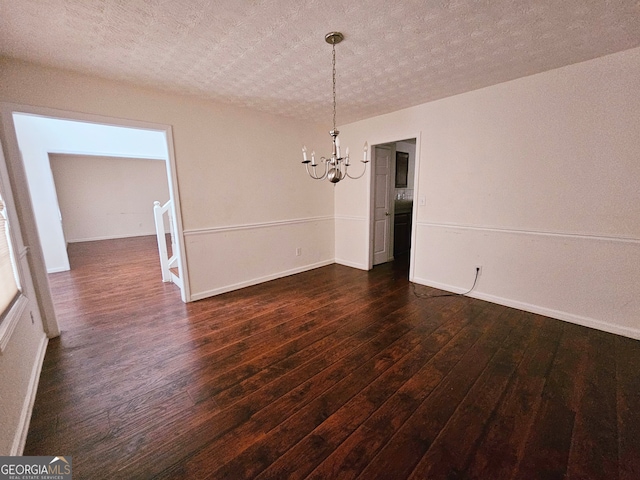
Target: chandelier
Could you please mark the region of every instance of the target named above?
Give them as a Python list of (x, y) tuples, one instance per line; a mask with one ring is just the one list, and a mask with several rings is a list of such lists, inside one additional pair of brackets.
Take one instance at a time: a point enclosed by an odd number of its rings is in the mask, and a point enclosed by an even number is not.
[(345, 178), (357, 179), (362, 177), (366, 171), (366, 165), (369, 161), (367, 157), (368, 151), (368, 145), (365, 141), (362, 164), (364, 164), (364, 171), (359, 175), (354, 177), (347, 172), (350, 165), (349, 152), (349, 147), (346, 148), (344, 158), (341, 154), (339, 132), (336, 127), (336, 78), (335, 55), (335, 45), (341, 42), (345, 37), (339, 32), (331, 32), (325, 35), (325, 41), (332, 45), (332, 64), (333, 68), (332, 72), (333, 86), (333, 129), (329, 132), (332, 138), (332, 153), (330, 158), (321, 157), (320, 160), (324, 165), (324, 172), (320, 175), (317, 170), (318, 164), (315, 157), (315, 151), (311, 151), (311, 160), (308, 159), (306, 146), (302, 147), (303, 159), (307, 172), (313, 179), (322, 180), (326, 178), (332, 183), (336, 183)]

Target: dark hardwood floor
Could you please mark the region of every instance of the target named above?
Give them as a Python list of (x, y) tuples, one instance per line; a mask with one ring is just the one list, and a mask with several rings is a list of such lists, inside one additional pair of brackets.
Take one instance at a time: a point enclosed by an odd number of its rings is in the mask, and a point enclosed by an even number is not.
[[(69, 245), (72, 271), (51, 275), (52, 290), (63, 333), (49, 343), (24, 455), (73, 455), (74, 479), (122, 478), (241, 479), (335, 478), (388, 479), (640, 479), (640, 342), (465, 297), (417, 298), (408, 280), (406, 264), (385, 264), (369, 272), (333, 265), (186, 305), (174, 285), (161, 283), (154, 237)], [(439, 293), (418, 285), (419, 293)]]

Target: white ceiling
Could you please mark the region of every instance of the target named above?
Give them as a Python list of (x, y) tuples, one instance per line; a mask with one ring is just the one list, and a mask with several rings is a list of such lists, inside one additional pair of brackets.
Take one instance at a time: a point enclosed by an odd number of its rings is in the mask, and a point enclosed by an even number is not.
[(338, 125), (619, 51), (640, 45), (640, 0), (344, 0), (0, 0), (0, 54), (42, 64), (192, 95), (305, 120), (331, 122), (331, 46), (324, 42), (325, 33), (335, 30), (343, 32), (345, 39), (337, 48)]

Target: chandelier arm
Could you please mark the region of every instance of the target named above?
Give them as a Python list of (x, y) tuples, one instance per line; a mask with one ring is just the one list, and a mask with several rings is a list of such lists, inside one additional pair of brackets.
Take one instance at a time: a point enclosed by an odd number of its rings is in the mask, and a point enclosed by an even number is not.
[(325, 161), (325, 171), (323, 175), (321, 176), (317, 176), (316, 167), (316, 165), (312, 165), (313, 169), (313, 174), (309, 169), (309, 163), (305, 164), (307, 172), (311, 178), (318, 180), (322, 180), (326, 178), (328, 171), (327, 164)]
[(356, 176), (352, 176), (349, 174), (347, 169), (345, 169), (345, 172), (346, 176), (352, 179), (358, 179), (362, 177), (363, 177), (366, 172), (366, 166), (368, 162), (361, 162), (364, 163), (364, 169), (362, 173), (360, 175)]

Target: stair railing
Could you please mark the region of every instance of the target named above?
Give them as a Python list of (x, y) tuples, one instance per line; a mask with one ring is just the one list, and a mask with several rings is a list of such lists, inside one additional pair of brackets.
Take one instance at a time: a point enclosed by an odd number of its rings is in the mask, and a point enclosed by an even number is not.
[[(181, 285), (181, 279), (171, 271), (171, 268), (177, 268), (178, 264), (177, 250), (175, 240), (175, 229), (172, 214), (172, 201), (170, 200), (163, 205), (158, 201), (154, 201), (154, 216), (159, 253), (162, 277), (162, 282), (172, 282)], [(169, 231), (171, 240), (171, 250), (172, 256), (169, 257), (167, 248), (165, 223), (164, 219), (164, 215), (168, 216)]]

